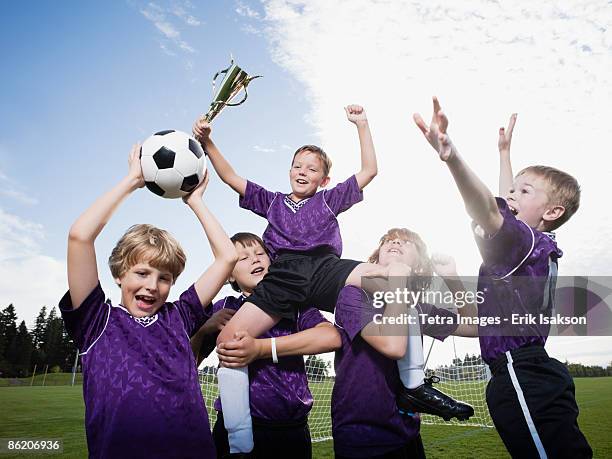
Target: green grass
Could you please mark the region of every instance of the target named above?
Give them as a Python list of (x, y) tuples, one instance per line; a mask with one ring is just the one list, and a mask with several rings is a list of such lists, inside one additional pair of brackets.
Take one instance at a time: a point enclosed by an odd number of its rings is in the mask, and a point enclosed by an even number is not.
[[(62, 439), (64, 450), (62, 457), (73, 458), (81, 458), (87, 455), (84, 427), (84, 410), (81, 386), (51, 386), (45, 387), (24, 385), (0, 388), (0, 438), (15, 438)], [(495, 458), (508, 456), (495, 430), (491, 428), (482, 428), (454, 426), (424, 425), (421, 430), (426, 452), (429, 458), (456, 457)], [(580, 415), (579, 424), (594, 450), (596, 458), (612, 457), (612, 418), (609, 414), (612, 409), (612, 378), (575, 378)], [(331, 440), (313, 444), (314, 458), (333, 458), (333, 448)], [(0, 458), (14, 457), (19, 458), (30, 457), (24, 454), (13, 456), (5, 455)], [(320, 383), (325, 391), (330, 390), (329, 383)]]

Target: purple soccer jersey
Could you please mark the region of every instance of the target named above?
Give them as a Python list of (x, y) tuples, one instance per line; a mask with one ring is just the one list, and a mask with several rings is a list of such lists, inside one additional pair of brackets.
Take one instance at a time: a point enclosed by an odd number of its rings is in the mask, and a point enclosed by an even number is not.
[(483, 260), (479, 273), (478, 290), (483, 292), (484, 300), (478, 307), (479, 317), (500, 317), (503, 323), (498, 327), (490, 325), (479, 327), (479, 338), (482, 357), (485, 362), (490, 363), (507, 351), (532, 344), (544, 345), (547, 339), (549, 327), (522, 325), (508, 326), (504, 319), (511, 320), (513, 314), (550, 314), (551, 310), (547, 293), (549, 277), (552, 263), (562, 256), (562, 252), (557, 246), (552, 233), (545, 233), (531, 228), (513, 215), (504, 199), (496, 198), (499, 209), (503, 217), (503, 224), (497, 233), (490, 237), (475, 235), (476, 241)]
[(83, 373), (83, 390), (85, 405), (85, 421), (89, 456), (96, 458), (124, 457), (161, 458), (212, 458), (216, 456), (205, 406), (199, 384), (195, 361), (190, 345), (189, 338), (207, 318), (193, 286), (183, 293), (178, 301), (164, 304), (154, 316), (135, 319), (124, 307), (111, 305), (99, 283), (78, 309), (73, 309), (69, 292), (60, 300), (60, 309), (68, 332), (80, 351)]
[[(252, 417), (273, 421), (282, 421), (301, 420), (307, 416), (313, 404), (313, 398), (308, 386), (303, 356), (285, 356), (278, 358), (278, 364), (273, 364), (271, 360), (263, 359), (256, 360), (249, 364), (250, 408)], [(296, 321), (284, 319), (258, 338), (281, 337), (312, 328), (327, 321), (317, 309), (310, 307), (299, 311)], [(243, 296), (237, 297), (229, 296), (213, 304), (212, 314), (224, 308), (238, 310), (247, 299)], [(221, 401), (217, 399), (214, 406), (217, 411), (222, 411)]]
[(346, 210), (363, 199), (363, 194), (359, 187), (355, 175), (329, 190), (323, 190), (295, 204), (286, 194), (278, 192), (271, 192), (248, 180), (245, 195), (239, 199), (240, 207), (250, 210), (260, 216), (266, 218), (269, 223), (263, 235), (263, 240), (273, 259), (282, 250), (296, 252), (304, 252), (318, 250), (328, 253), (332, 253), (340, 257), (342, 252), (342, 240), (337, 219), (337, 215)]
[[(367, 343), (360, 335), (361, 331), (380, 309), (375, 308), (365, 292), (353, 286), (348, 286), (343, 288), (339, 296), (335, 311), (335, 321), (342, 338), (342, 348), (336, 352), (335, 359), (336, 378), (333, 390), (331, 406), (332, 416), (332, 427), (335, 453), (343, 456), (367, 458), (384, 454), (400, 448), (419, 434), (420, 422), (418, 417), (401, 416), (396, 405), (396, 395), (402, 386), (397, 367), (397, 362), (382, 355)], [(422, 333), (443, 340), (457, 328), (455, 319), (453, 325), (422, 325)], [(457, 317), (453, 312), (424, 303), (417, 306), (419, 313)]]

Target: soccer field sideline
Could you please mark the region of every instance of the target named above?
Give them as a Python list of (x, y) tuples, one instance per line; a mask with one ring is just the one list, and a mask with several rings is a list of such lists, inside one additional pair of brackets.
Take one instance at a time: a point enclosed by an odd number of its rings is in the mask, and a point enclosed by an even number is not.
[[(84, 428), (84, 409), (81, 386), (27, 387), (0, 387), (0, 404), (3, 410), (0, 419), (0, 438), (16, 438), (63, 439), (64, 453), (55, 457), (78, 458), (87, 456)], [(494, 458), (509, 457), (494, 429), (488, 428), (429, 425), (423, 425), (422, 434), (426, 452), (429, 458), (455, 457)], [(575, 378), (577, 398), (581, 412), (579, 422), (592, 447), (597, 458), (612, 457), (612, 419), (609, 415), (612, 405), (612, 377), (604, 378)], [(313, 458), (333, 458), (333, 446), (331, 441), (313, 443)], [(14, 455), (2, 454), (2, 458), (40, 457), (23, 453)]]

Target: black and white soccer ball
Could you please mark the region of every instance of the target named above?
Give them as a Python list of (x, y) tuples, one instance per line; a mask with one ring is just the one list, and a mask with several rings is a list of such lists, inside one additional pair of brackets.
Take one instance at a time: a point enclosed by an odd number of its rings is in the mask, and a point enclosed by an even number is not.
[(141, 165), (146, 187), (152, 192), (162, 197), (171, 199), (182, 197), (188, 194), (202, 181), (206, 168), (206, 161), (204, 152), (199, 142), (184, 132), (172, 130), (164, 130), (156, 133), (144, 141), (141, 148)]

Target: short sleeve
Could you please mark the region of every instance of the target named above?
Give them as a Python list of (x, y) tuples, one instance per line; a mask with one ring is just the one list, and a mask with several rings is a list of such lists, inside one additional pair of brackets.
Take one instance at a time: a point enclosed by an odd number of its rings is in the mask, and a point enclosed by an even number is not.
[(442, 341), (450, 335), (455, 332), (459, 324), (457, 314), (449, 310), (437, 307), (427, 303), (419, 303), (417, 307), (419, 314), (424, 314), (430, 317), (448, 318), (450, 320), (431, 321), (423, 320), (420, 316), (422, 335), (428, 335)]
[(363, 200), (363, 193), (358, 184), (355, 174), (344, 182), (338, 184), (332, 189), (324, 191), (324, 199), (327, 204), (335, 216), (347, 210), (355, 204)]
[(335, 310), (335, 325), (344, 330), (352, 342), (361, 331), (373, 318), (375, 314), (380, 313), (379, 309), (374, 308), (371, 302), (364, 291), (354, 286), (346, 286), (341, 291), (338, 298)]
[(109, 319), (111, 306), (105, 300), (105, 295), (99, 283), (97, 285), (77, 309), (73, 309), (69, 290), (60, 300), (59, 307), (68, 334), (74, 341), (77, 347), (81, 353), (85, 353), (91, 347), (104, 331)]
[(535, 242), (535, 235), (533, 230), (525, 223), (519, 220), (513, 215), (504, 199), (500, 198), (496, 198), (499, 210), (503, 218), (503, 222), (502, 226), (497, 233), (491, 236), (482, 236), (476, 233), (479, 227), (475, 226), (475, 238), (485, 266), (487, 267), (487, 271), (497, 275), (504, 275), (510, 272), (521, 264), (529, 255), (533, 249)]
[(276, 195), (276, 193), (271, 192), (260, 186), (248, 180), (244, 197), (240, 195), (239, 202), (240, 207), (251, 211), (260, 216), (265, 217)]
[(316, 327), (318, 324), (325, 322), (329, 323), (321, 313), (319, 310), (313, 307), (309, 307), (299, 311), (299, 315), (297, 321), (297, 327), (298, 331), (301, 331)]
[(212, 305), (203, 307), (198, 296), (194, 285), (192, 285), (184, 292), (180, 296), (178, 300), (173, 303), (180, 315), (187, 333), (190, 338), (196, 333), (203, 324), (210, 316), (207, 312), (212, 310)]

